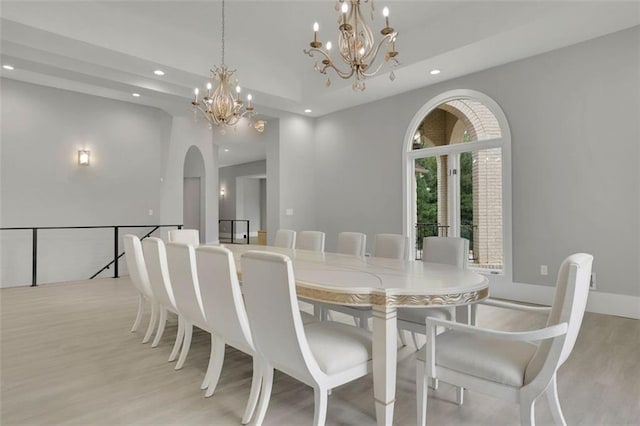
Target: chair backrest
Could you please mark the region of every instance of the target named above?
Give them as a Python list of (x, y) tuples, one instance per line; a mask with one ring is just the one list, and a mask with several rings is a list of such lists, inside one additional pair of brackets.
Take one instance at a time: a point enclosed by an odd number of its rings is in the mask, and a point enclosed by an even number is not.
[(320, 231), (301, 231), (297, 237), (297, 241), (296, 246), (297, 249), (308, 250), (319, 252), (324, 252), (325, 242), (325, 233)]
[(221, 338), (232, 346), (250, 353), (254, 352), (252, 338), (242, 293), (238, 280), (236, 268), (232, 252), (225, 248), (213, 246), (202, 246), (195, 250), (198, 277), (206, 320), (213, 333)]
[(200, 243), (199, 231), (194, 229), (179, 229), (175, 230), (170, 230), (168, 233), (168, 242), (179, 242), (189, 244), (198, 247)]
[(409, 238), (399, 234), (375, 234), (373, 257), (378, 257), (398, 259), (405, 259), (408, 257), (409, 245)]
[(467, 268), (467, 263), (469, 248), (469, 242), (467, 239), (454, 237), (425, 237), (423, 240), (423, 251), (422, 260), (425, 262), (430, 262), (448, 264), (463, 268)]
[(575, 344), (579, 332), (586, 307), (593, 259), (593, 255), (582, 253), (577, 253), (566, 258), (561, 265), (559, 270), (552, 307), (547, 322), (547, 326), (553, 325), (565, 322), (568, 324), (568, 332), (563, 340), (546, 340), (542, 342), (526, 369), (525, 378), (525, 383), (529, 383), (546, 367), (553, 372), (563, 364), (569, 356)]
[(287, 248), (292, 249), (295, 247), (296, 237), (296, 232), (292, 230), (283, 229), (279, 229), (276, 234), (274, 241), (274, 246), (283, 248)]
[(336, 251), (337, 253), (353, 255), (360, 256), (364, 256), (366, 248), (366, 234), (355, 232), (342, 232), (338, 234), (337, 248)]
[(205, 317), (197, 274), (195, 251), (193, 245), (179, 242), (168, 242), (166, 246), (167, 260), (171, 286), (173, 291), (177, 308), (180, 314), (185, 316), (188, 321), (201, 327), (206, 323)]
[(175, 299), (173, 293), (170, 282), (168, 267), (167, 262), (165, 244), (160, 238), (149, 237), (142, 241), (143, 252), (146, 265), (153, 295), (156, 300), (162, 305), (169, 308), (176, 309)]
[(136, 235), (126, 234), (123, 238), (124, 240), (125, 256), (130, 277), (132, 283), (137, 290), (148, 297), (152, 297), (153, 293), (152, 292), (148, 274), (142, 250), (142, 246), (140, 240)]
[(311, 352), (306, 339), (297, 299), (291, 260), (286, 256), (275, 253), (250, 251), (242, 254), (241, 261), (243, 292), (253, 340), (257, 352), (276, 368), (308, 384), (313, 383), (321, 372)]

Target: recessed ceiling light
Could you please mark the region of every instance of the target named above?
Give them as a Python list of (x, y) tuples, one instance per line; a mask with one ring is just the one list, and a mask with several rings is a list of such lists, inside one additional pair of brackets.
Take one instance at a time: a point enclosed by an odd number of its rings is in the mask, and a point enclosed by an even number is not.
[(304, 112), (306, 113), (310, 113), (313, 111), (310, 109), (305, 109)]
[(160, 70), (156, 70), (155, 69), (154, 74), (159, 76), (163, 76), (165, 75), (164, 71)]
[(132, 93), (132, 96), (135, 97), (140, 97), (140, 94), (138, 93)]
[(3, 65), (2, 67), (7, 70), (14, 70), (14, 67), (10, 65)]
[(437, 75), (441, 73), (441, 70), (437, 69), (432, 69), (430, 72), (431, 75)]
[(224, 149), (224, 152), (229, 152), (229, 149)]

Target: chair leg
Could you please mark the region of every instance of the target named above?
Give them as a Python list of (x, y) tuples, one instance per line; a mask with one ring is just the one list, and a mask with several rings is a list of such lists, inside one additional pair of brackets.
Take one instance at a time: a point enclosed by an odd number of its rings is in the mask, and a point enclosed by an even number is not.
[(242, 419), (242, 424), (247, 424), (250, 422), (256, 407), (260, 393), (260, 389), (262, 385), (262, 369), (258, 358), (254, 354), (253, 361), (253, 373), (251, 389), (245, 412)]
[(133, 332), (137, 331), (141, 322), (143, 316), (144, 306), (144, 299), (143, 295), (139, 292), (138, 299), (138, 309), (135, 321), (130, 331)]
[(210, 359), (210, 367), (212, 367), (212, 371), (207, 371), (207, 376), (210, 377), (207, 390), (205, 394), (206, 397), (210, 397), (214, 392), (217, 386), (221, 373), (224, 361), (225, 349), (225, 343), (220, 340), (215, 340), (212, 334), (211, 344), (212, 344)]
[(184, 321), (184, 337), (181, 352), (177, 363), (174, 369), (178, 370), (182, 368), (183, 366), (189, 351), (191, 343), (193, 327), (191, 324)]
[(469, 324), (475, 326), (476, 324), (476, 320), (477, 314), (478, 304), (475, 303), (470, 305), (470, 313)]
[(406, 347), (407, 346), (407, 342), (405, 334), (403, 330), (398, 330), (398, 335), (400, 339), (402, 346)]
[(179, 353), (184, 337), (184, 321), (180, 315), (178, 317), (178, 328), (176, 337), (173, 348), (168, 360), (170, 362), (175, 361)]
[(201, 389), (203, 390), (208, 388), (211, 379), (211, 375), (214, 368), (213, 368), (215, 361), (214, 355), (215, 347), (214, 335), (212, 333), (210, 339), (210, 356), (208, 365), (205, 376), (201, 385)]
[(255, 426), (261, 426), (263, 422), (269, 402), (271, 394), (272, 389), (273, 375), (274, 371), (272, 366), (266, 364), (262, 364), (261, 368), (262, 374), (262, 389), (256, 413)]
[(556, 425), (566, 426), (566, 422), (563, 415), (558, 397), (556, 376), (555, 373), (552, 379), (546, 390), (547, 398), (552, 416)]
[(313, 314), (316, 320), (321, 321), (322, 319), (322, 307), (318, 304), (320, 303), (313, 303)]
[(324, 426), (326, 421), (327, 407), (328, 402), (327, 389), (323, 387), (319, 386), (314, 388), (314, 398), (315, 402), (314, 413), (314, 426)]
[(151, 338), (153, 332), (155, 328), (157, 318), (158, 314), (157, 316), (158, 309), (161, 309), (157, 303), (152, 303), (152, 305), (151, 314), (148, 327), (145, 335), (142, 341), (142, 343), (148, 343)]
[(463, 405), (464, 399), (464, 388), (460, 386), (457, 386), (456, 389), (456, 401), (459, 406)]
[(412, 339), (416, 348), (419, 350), (420, 348), (417, 338), (417, 334), (415, 332), (411, 332)]
[(535, 397), (524, 397), (521, 393), (520, 402), (520, 408), (521, 426), (535, 426)]
[(161, 308), (160, 313), (160, 315), (158, 327), (155, 338), (154, 339), (152, 343), (152, 347), (157, 347), (163, 335), (167, 320), (167, 310), (163, 308)]
[(417, 426), (426, 426), (426, 416), (428, 392), (428, 387), (429, 378), (425, 374), (425, 363), (420, 361), (416, 362), (416, 373), (417, 417)]
[(366, 330), (369, 330), (369, 317), (368, 319), (367, 315), (363, 314), (359, 319), (359, 327)]

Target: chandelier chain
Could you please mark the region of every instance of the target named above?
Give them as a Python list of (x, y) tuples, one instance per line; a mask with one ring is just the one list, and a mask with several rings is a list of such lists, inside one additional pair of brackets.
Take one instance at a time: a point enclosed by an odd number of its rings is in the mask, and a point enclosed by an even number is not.
[(225, 11), (225, 2), (226, 1), (222, 0), (222, 34), (221, 41), (222, 45), (221, 49), (222, 55), (222, 59), (221, 64), (224, 65), (225, 63)]

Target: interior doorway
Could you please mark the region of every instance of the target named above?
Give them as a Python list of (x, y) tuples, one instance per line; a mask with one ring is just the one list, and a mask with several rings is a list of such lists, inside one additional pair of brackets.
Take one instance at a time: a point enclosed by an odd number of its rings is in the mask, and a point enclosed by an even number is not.
[(199, 149), (195, 146), (191, 146), (187, 152), (184, 163), (183, 175), (184, 179), (183, 186), (183, 224), (186, 229), (195, 229), (199, 231), (200, 241), (205, 241), (206, 219), (207, 218), (205, 206), (206, 195), (205, 190), (206, 175), (203, 157)]
[(185, 177), (183, 187), (183, 224), (185, 229), (197, 229), (200, 234), (200, 239), (202, 242), (201, 219), (201, 181), (200, 177)]

